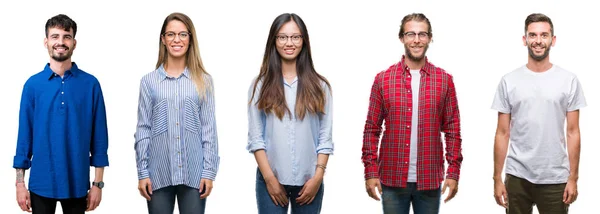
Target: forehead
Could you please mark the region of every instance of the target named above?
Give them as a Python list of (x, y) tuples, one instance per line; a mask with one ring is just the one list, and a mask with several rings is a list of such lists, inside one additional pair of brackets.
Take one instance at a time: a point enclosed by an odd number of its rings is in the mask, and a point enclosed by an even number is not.
[(293, 21), (289, 21), (283, 25), (282, 26), (278, 32), (278, 33), (282, 34), (297, 34), (301, 33), (299, 28), (297, 24)]
[(54, 34), (63, 35), (72, 35), (72, 29), (66, 30), (61, 27), (57, 26), (53, 27), (48, 28), (48, 35), (56, 35)]
[(187, 29), (186, 25), (182, 22), (178, 20), (170, 20), (166, 27), (166, 31), (172, 31), (176, 32), (181, 31), (187, 31)]
[(550, 33), (551, 31), (551, 27), (549, 23), (547, 22), (532, 22), (534, 23), (530, 23), (527, 27), (527, 32), (530, 33), (541, 33), (545, 32)]
[(413, 20), (406, 22), (404, 26), (404, 31), (407, 32), (427, 32), (429, 27), (427, 23), (423, 21), (416, 21)]

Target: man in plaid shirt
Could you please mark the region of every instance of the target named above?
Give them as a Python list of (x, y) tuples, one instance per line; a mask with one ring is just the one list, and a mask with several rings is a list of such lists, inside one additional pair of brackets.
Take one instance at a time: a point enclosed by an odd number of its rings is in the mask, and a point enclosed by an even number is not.
[[(380, 201), (377, 192), (382, 196), (384, 213), (408, 213), (412, 203), (414, 214), (427, 213), (439, 213), (441, 195), (448, 189), (449, 193), (444, 202), (448, 201), (456, 195), (462, 159), (461, 148), (460, 119), (455, 87), (451, 75), (430, 63), (425, 55), (432, 38), (431, 24), (425, 15), (415, 13), (404, 16), (400, 28), (399, 37), (405, 48), (405, 53), (400, 62), (377, 74), (372, 87), (368, 112), (363, 136), (362, 159), (365, 169), (366, 189), (370, 197)], [(448, 162), (448, 170), (444, 173), (444, 154), (441, 133), (445, 134), (446, 151), (445, 158)], [(381, 147), (378, 154), (379, 141), (384, 120), (386, 127), (381, 140)]]

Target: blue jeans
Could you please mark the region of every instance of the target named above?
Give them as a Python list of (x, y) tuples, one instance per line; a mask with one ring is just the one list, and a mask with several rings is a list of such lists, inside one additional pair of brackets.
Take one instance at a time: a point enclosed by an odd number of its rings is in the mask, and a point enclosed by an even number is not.
[(200, 199), (200, 194), (199, 189), (193, 188), (183, 185), (178, 185), (176, 186), (170, 186), (166, 187), (153, 191), (151, 196), (151, 200), (147, 202), (149, 214), (172, 214), (174, 209), (175, 199), (177, 197), (178, 206), (180, 214), (204, 214), (206, 199)]
[(406, 188), (393, 187), (389, 187), (382, 184), (383, 193), (382, 194), (382, 201), (384, 214), (409, 214), (409, 210), (412, 202), (413, 210), (414, 214), (435, 214), (439, 213), (440, 202), (441, 198), (441, 188), (430, 190), (426, 190), (418, 191), (416, 183), (408, 182)]
[[(283, 185), (284, 189), (287, 194), (290, 203), (292, 208), (291, 209), (292, 214), (320, 214), (323, 196), (324, 187), (322, 182), (321, 185), (314, 199), (310, 204), (300, 205), (296, 202), (299, 193), (303, 186), (295, 186)], [(289, 204), (283, 207), (275, 205), (270, 196), (267, 189), (266, 183), (262, 175), (259, 170), (257, 170), (256, 183), (256, 192), (258, 211), (259, 214), (287, 214), (289, 208)]]

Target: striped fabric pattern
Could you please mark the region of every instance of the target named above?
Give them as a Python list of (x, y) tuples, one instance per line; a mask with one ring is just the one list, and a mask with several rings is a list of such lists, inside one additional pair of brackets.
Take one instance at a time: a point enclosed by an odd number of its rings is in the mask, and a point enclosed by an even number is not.
[(194, 83), (187, 68), (179, 78), (169, 77), (161, 65), (158, 69), (146, 75), (141, 79), (138, 112), (138, 122), (135, 134), (135, 141), (136, 159), (139, 179), (150, 178), (154, 190), (173, 185), (184, 185), (198, 189), (202, 178), (214, 180), (216, 176), (220, 160), (218, 153), (218, 142), (215, 117), (214, 90), (212, 86), (212, 79), (207, 74), (206, 79), (210, 87), (204, 99), (200, 100)]
[[(362, 161), (365, 167), (365, 179), (374, 178), (379, 178), (384, 185), (395, 187), (406, 187), (410, 157), (410, 144), (412, 117), (412, 96), (410, 76), (410, 70), (404, 61), (404, 55), (402, 60), (385, 71), (380, 72), (375, 79), (371, 91), (369, 109), (363, 135)], [(421, 76), (419, 93), (418, 128), (417, 183), (417, 190), (427, 190), (439, 188), (444, 178), (444, 154), (441, 133), (445, 133), (446, 152), (445, 156), (448, 163), (447, 178), (454, 179), (458, 181), (462, 159), (461, 148), (460, 119), (455, 87), (451, 75), (427, 61), (420, 71)], [(385, 128), (381, 142), (381, 147), (378, 154), (379, 141), (384, 120)]]

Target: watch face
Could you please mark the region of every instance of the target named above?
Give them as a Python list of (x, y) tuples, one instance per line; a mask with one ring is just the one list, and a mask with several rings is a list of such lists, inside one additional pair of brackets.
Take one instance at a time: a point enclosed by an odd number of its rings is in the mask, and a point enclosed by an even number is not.
[(92, 185), (96, 186), (101, 189), (104, 187), (104, 182), (100, 181), (102, 182), (95, 183), (97, 182), (93, 182)]

